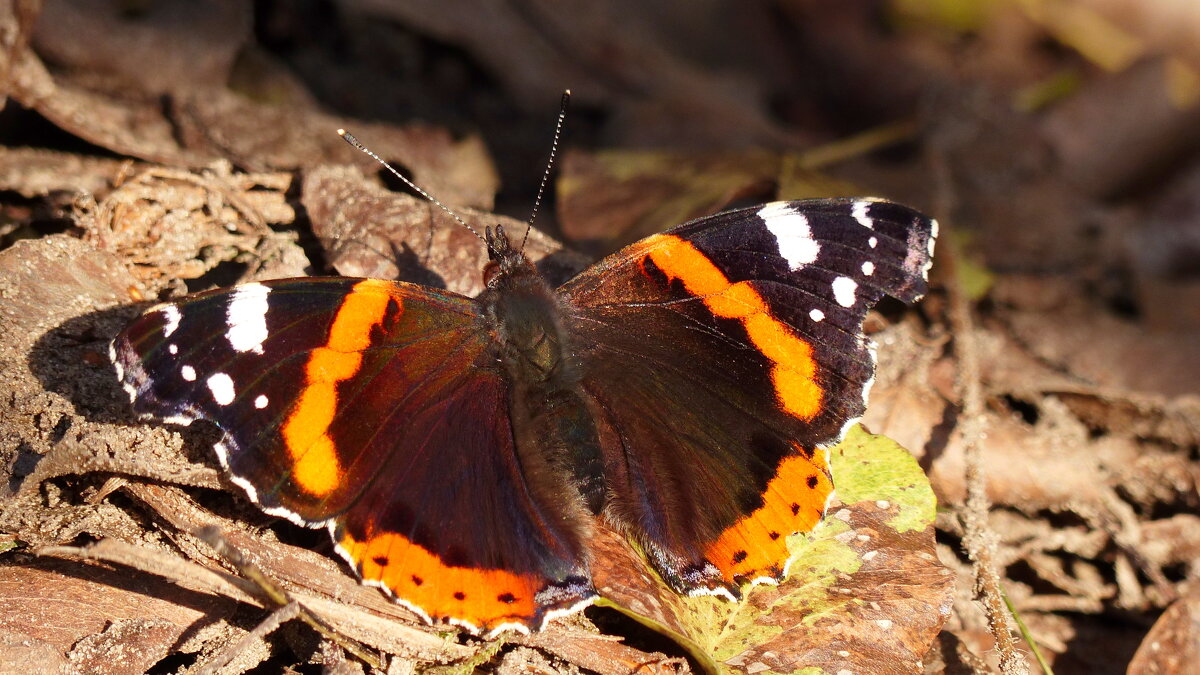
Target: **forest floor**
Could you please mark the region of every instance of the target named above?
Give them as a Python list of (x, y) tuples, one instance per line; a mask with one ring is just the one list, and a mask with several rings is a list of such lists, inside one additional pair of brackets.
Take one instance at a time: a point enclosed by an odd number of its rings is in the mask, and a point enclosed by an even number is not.
[[(750, 672), (849, 663), (863, 672), (1187, 673), (1200, 661), (1200, 132), (1200, 19), (1186, 4), (1104, 0), (955, 3), (900, 1), (731, 3), (468, 3), (405, 2), (111, 3), (0, 1), (0, 421), (0, 662), (46, 663), (44, 672), (185, 672), (235, 656), (222, 672), (368, 668), (296, 623), (269, 634), (259, 590), (192, 533), (211, 524), (318, 617), (389, 660), (388, 673), (447, 664), (512, 672), (726, 669)], [(554, 177), (526, 249), (550, 279), (562, 280), (619, 247), (688, 219), (776, 199), (877, 195), (937, 216), (942, 228), (928, 296), (915, 309), (885, 303), (866, 320), (878, 348), (878, 376), (863, 425), (911, 452), (938, 500), (923, 539), (892, 542), (930, 565), (872, 578), (909, 612), (906, 638), (873, 655), (870, 629), (846, 620), (846, 655), (782, 648), (794, 660), (745, 662), (745, 652), (698, 653), (601, 607), (534, 635), (489, 643), (427, 625), (352, 577), (324, 535), (256, 511), (219, 470), (211, 431), (136, 421), (108, 361), (107, 342), (148, 303), (241, 282), (319, 274), (406, 279), (474, 296), (487, 255), (474, 237), (336, 135), (343, 126), (470, 223), (520, 232), (536, 196), (563, 88), (574, 93)], [(814, 643), (835, 639), (803, 623)]]

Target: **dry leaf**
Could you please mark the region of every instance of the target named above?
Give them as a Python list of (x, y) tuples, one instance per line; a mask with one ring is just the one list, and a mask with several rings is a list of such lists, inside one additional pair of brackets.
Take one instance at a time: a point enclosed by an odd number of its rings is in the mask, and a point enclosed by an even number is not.
[[(321, 167), (305, 173), (301, 200), (312, 223), (314, 232), (324, 247), (329, 265), (342, 275), (404, 280), (445, 289), (473, 297), (483, 289), (482, 271), (487, 261), (487, 250), (476, 236), (428, 201), (389, 191), (368, 180), (357, 170), (350, 167)], [(583, 267), (583, 258), (559, 249), (557, 243), (537, 230), (530, 230), (524, 251), (549, 280), (564, 280)], [(457, 213), (481, 235), (487, 227), (503, 226), (509, 237), (518, 243), (525, 234), (526, 224), (501, 216), (461, 208)]]

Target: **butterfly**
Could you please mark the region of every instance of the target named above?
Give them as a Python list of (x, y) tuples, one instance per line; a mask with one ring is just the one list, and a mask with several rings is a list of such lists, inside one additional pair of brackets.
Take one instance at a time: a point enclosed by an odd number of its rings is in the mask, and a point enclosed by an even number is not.
[(863, 331), (864, 316), (885, 294), (912, 303), (925, 293), (937, 232), (937, 221), (896, 203), (869, 198), (775, 202), (703, 217), (629, 245), (552, 289), (500, 226), (486, 231), (485, 289), (475, 298), (401, 281), (336, 277), (273, 280), (206, 292), (152, 306), (113, 339), (110, 357), (136, 414), (182, 425), (205, 419), (224, 432), (215, 452), (232, 480), (264, 511), (305, 526), (328, 528), (337, 551), (366, 583), (379, 587), (428, 622), (451, 622), (473, 632), (530, 631), (590, 603), (597, 595), (589, 573), (589, 540), (597, 518), (637, 542), (663, 580), (678, 592), (740, 598), (742, 584), (778, 581), (787, 574), (787, 536), (816, 526), (834, 492), (827, 452), (863, 414), (875, 369), (874, 347)]

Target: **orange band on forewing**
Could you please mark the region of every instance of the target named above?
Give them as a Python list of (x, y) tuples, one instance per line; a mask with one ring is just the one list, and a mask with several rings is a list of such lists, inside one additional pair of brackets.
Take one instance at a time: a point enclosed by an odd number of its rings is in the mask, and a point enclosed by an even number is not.
[(721, 570), (725, 580), (732, 583), (764, 576), (778, 577), (789, 555), (785, 539), (793, 533), (811, 531), (823, 515), (826, 500), (833, 488), (822, 456), (818, 453), (809, 458), (799, 454), (789, 456), (782, 461), (764, 493), (762, 506), (727, 528), (706, 550), (706, 557)]
[(388, 292), (387, 281), (365, 280), (356, 284), (345, 298), (332, 323), (326, 345), (312, 351), (305, 369), (305, 388), (282, 428), (281, 433), (293, 464), (292, 475), (296, 484), (310, 496), (323, 497), (335, 490), (340, 482), (342, 470), (335, 443), (328, 433), (337, 409), (337, 385), (357, 374), (362, 362), (361, 352), (369, 346), (372, 329), (383, 321), (390, 300), (400, 301)]
[(360, 565), (363, 580), (381, 582), (399, 598), (418, 607), (432, 619), (456, 619), (468, 622), (479, 629), (486, 630), (508, 621), (528, 625), (537, 615), (536, 593), (539, 589), (539, 579), (501, 570), (448, 566), (437, 556), (398, 533), (383, 532), (359, 541), (344, 533), (338, 545)]
[(766, 302), (749, 282), (732, 283), (712, 262), (691, 243), (672, 235), (657, 235), (644, 241), (648, 256), (668, 277), (681, 280), (688, 292), (701, 298), (715, 316), (740, 320), (753, 344), (773, 364), (771, 376), (777, 399), (788, 413), (806, 421), (814, 418), (821, 410), (823, 393), (817, 381), (817, 367), (810, 344), (797, 336), (788, 326), (771, 316)]

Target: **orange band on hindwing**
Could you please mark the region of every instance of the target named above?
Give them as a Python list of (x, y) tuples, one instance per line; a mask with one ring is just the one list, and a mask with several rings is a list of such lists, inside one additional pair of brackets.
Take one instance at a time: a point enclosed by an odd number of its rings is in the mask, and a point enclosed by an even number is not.
[(304, 389), (280, 430), (292, 463), (292, 477), (296, 485), (312, 497), (325, 497), (340, 485), (342, 469), (335, 442), (328, 433), (337, 409), (337, 385), (358, 373), (362, 363), (362, 351), (369, 347), (372, 329), (383, 322), (390, 301), (400, 302), (399, 298), (389, 293), (390, 283), (376, 280), (364, 280), (356, 284), (344, 299), (331, 325), (326, 344), (312, 351), (306, 364)]
[(391, 532), (368, 534), (360, 542), (344, 531), (338, 543), (343, 552), (356, 563), (363, 579), (381, 583), (408, 606), (423, 612), (428, 620), (451, 618), (469, 622), (476, 629), (489, 629), (506, 622), (528, 624), (538, 613), (536, 595), (539, 589), (539, 579), (502, 570), (447, 566), (439, 557), (400, 534)]
[(763, 493), (763, 505), (724, 530), (718, 539), (706, 548), (706, 557), (720, 569), (725, 580), (732, 583), (763, 577), (780, 578), (789, 555), (785, 538), (794, 533), (811, 531), (824, 514), (826, 500), (833, 489), (823, 452), (801, 451), (796, 447), (800, 453), (785, 457)]
[(777, 399), (787, 413), (809, 422), (822, 410), (823, 392), (817, 380), (817, 367), (810, 344), (796, 335), (790, 327), (773, 317), (765, 300), (748, 281), (732, 283), (711, 261), (691, 243), (675, 235), (656, 235), (645, 240), (647, 255), (669, 278), (680, 280), (688, 292), (701, 298), (715, 316), (740, 320), (754, 347), (772, 363), (771, 378)]

